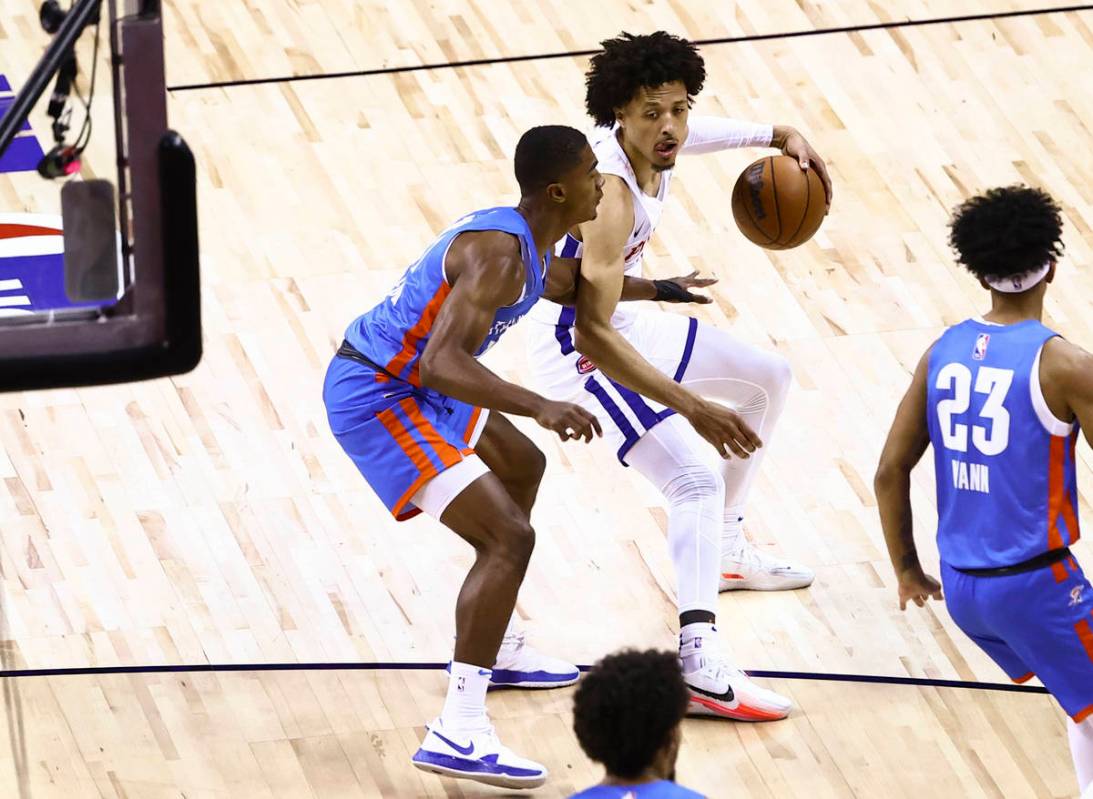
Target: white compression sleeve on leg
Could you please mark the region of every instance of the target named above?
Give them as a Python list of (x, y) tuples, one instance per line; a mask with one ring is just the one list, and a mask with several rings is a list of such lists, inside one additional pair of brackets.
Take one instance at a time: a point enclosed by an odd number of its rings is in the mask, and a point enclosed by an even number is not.
[(695, 432), (688, 422), (678, 416), (670, 416), (644, 434), (626, 456), (627, 463), (645, 477), (663, 494), (669, 505), (668, 534), (669, 549), (676, 571), (679, 612), (702, 610), (716, 614), (721, 558), (721, 534), (724, 484), (720, 474), (703, 451), (711, 446)]
[(739, 413), (765, 444), (747, 459), (731, 458), (721, 462), (721, 472), (725, 483), (724, 530), (723, 551), (730, 551), (742, 537), (742, 527), (739, 521), (754, 478), (768, 448), (773, 431), (783, 410), (792, 380), (792, 374), (787, 360), (779, 354), (754, 347), (714, 327), (700, 323), (697, 331), (693, 353), (682, 382), (684, 386), (705, 398), (721, 402)]
[(1076, 724), (1069, 718), (1067, 722), (1068, 736), (1078, 781), (1079, 787), (1083, 791), (1082, 798), (1093, 797), (1093, 715)]

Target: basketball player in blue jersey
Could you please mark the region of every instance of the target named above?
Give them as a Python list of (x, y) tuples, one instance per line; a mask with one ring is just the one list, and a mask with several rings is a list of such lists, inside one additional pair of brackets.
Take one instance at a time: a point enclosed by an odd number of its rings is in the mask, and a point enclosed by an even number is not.
[[(1083, 798), (1093, 798), (1093, 588), (1068, 548), (1079, 538), (1075, 448), (1081, 427), (1090, 443), (1093, 426), (1093, 357), (1042, 324), (1044, 297), (1063, 251), (1060, 208), (1044, 191), (1016, 186), (993, 189), (962, 204), (953, 215), (950, 242), (962, 263), (992, 295), (991, 311), (948, 329), (922, 357), (897, 412), (877, 470), (875, 486), (883, 530), (897, 579), (900, 607), (942, 597), (942, 584), (951, 617), (1016, 683), (1037, 676), (1070, 716), (1068, 735)], [(930, 444), (934, 450), (938, 511), (938, 538), (942, 583), (923, 572), (914, 544), (910, 496), (910, 473)]]
[[(444, 710), (433, 723), (412, 762), (424, 770), (510, 787), (534, 787), (545, 782), (545, 768), (515, 754), (500, 744), (485, 713), (487, 686), (548, 687), (576, 682), (577, 667), (533, 651), (518, 633), (506, 631), (535, 540), (529, 517), (544, 468), (543, 454), (503, 416), (490, 410), (530, 417), (564, 439), (590, 439), (601, 432), (594, 415), (576, 405), (549, 400), (501, 379), (476, 360), (542, 296), (572, 302), (575, 290), (575, 261), (551, 262), (551, 249), (569, 227), (594, 218), (603, 187), (596, 160), (582, 132), (562, 126), (543, 126), (524, 133), (515, 152), (515, 171), (522, 195), (518, 206), (477, 211), (460, 219), (440, 235), (380, 304), (353, 322), (325, 377), (324, 396), (331, 431), (396, 519), (403, 520), (423, 511), (442, 522), (474, 547), (477, 556), (457, 598), (455, 651)], [(756, 445), (750, 433), (730, 411), (713, 406), (697, 422), (709, 439), (752, 451)], [(673, 297), (701, 301), (686, 290), (698, 282), (682, 277), (671, 286)], [(649, 281), (635, 280), (622, 288), (626, 299), (649, 292)]]
[(574, 731), (583, 750), (588, 757), (604, 766), (606, 773), (600, 784), (574, 795), (570, 799), (702, 799), (701, 795), (674, 783), (676, 762), (681, 741), (681, 724), (689, 704), (689, 691), (683, 680), (678, 660), (672, 652), (628, 650), (605, 657), (592, 668), (579, 685), (574, 700)]
[[(581, 258), (579, 298), (576, 309), (541, 301), (529, 315), (528, 355), (536, 386), (551, 399), (577, 402), (596, 414), (620, 462), (637, 470), (660, 491), (668, 506), (668, 545), (675, 569), (680, 632), (680, 655), (694, 713), (748, 721), (780, 720), (791, 711), (789, 700), (752, 682), (733, 662), (715, 627), (719, 590), (790, 590), (811, 584), (812, 570), (760, 551), (747, 540), (742, 527), (744, 507), (761, 461), (762, 449), (754, 457), (716, 459), (692, 419), (713, 401), (734, 409), (765, 443), (773, 433), (783, 408), (792, 378), (787, 359), (744, 343), (722, 330), (685, 315), (617, 306), (625, 279), (642, 274), (642, 253), (662, 214), (677, 157), (748, 146), (776, 147), (818, 172), (831, 195), (824, 162), (794, 128), (690, 114), (690, 109), (706, 78), (703, 58), (692, 43), (664, 32), (635, 36), (627, 34), (603, 42), (603, 50), (592, 58), (586, 78), (586, 109), (597, 125), (589, 138), (606, 182), (597, 218), (570, 230), (558, 254)], [(623, 379), (617, 372), (624, 354), (641, 363), (633, 378)], [(662, 299), (671, 295), (649, 292), (647, 299)]]

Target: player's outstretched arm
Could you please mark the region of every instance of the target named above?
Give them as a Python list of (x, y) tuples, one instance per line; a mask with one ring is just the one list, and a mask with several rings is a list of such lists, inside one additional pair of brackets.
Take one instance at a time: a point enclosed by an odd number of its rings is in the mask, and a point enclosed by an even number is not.
[[(693, 289), (709, 287), (717, 282), (717, 278), (703, 278), (695, 271), (688, 275), (658, 280), (651, 280), (639, 277), (624, 275), (620, 301), (635, 301), (648, 300), (675, 303), (687, 303), (708, 304), (713, 301), (708, 296), (694, 293)], [(575, 306), (581, 260), (577, 258), (553, 257), (547, 275), (544, 298), (562, 305)]]
[(910, 492), (910, 474), (930, 443), (927, 422), (926, 384), (929, 354), (929, 349), (920, 360), (909, 388), (899, 406), (882, 453), (875, 477), (874, 486), (883, 532), (893, 568), (898, 580), (900, 609), (905, 609), (909, 599), (921, 607), (928, 598), (941, 599), (941, 586), (936, 579), (924, 573), (915, 547)]
[(680, 151), (684, 155), (702, 154), (746, 147), (771, 147), (774, 134), (774, 126), (726, 117), (722, 117), (690, 114), (687, 121), (687, 136)]
[(606, 180), (597, 218), (581, 226), (584, 248), (578, 283), (574, 341), (577, 349), (594, 362), (603, 372), (632, 390), (677, 410), (725, 457), (726, 449), (739, 457), (747, 457), (762, 443), (739, 415), (722, 406), (711, 403), (686, 390), (647, 362), (638, 352), (611, 324), (611, 317), (623, 292), (623, 250), (633, 222), (632, 200), (629, 191), (621, 179), (610, 175)]
[(802, 134), (792, 126), (763, 124), (722, 117), (691, 115), (688, 121), (688, 135), (681, 150), (681, 154), (699, 154), (743, 147), (774, 147), (797, 159), (803, 169), (814, 168), (824, 185), (828, 208), (831, 204), (832, 187), (826, 164)]
[(482, 407), (533, 418), (541, 425), (559, 434), (562, 439), (583, 438), (587, 441), (603, 432), (594, 416), (576, 404), (555, 402), (502, 379), (479, 362), (474, 353), (485, 338), (497, 310), (517, 300), (524, 284), (524, 267), (515, 238), (504, 232), (463, 233), (451, 244), (446, 261), (446, 272), (454, 287), (442, 306), (421, 359), (420, 374), (422, 385), (458, 400)]

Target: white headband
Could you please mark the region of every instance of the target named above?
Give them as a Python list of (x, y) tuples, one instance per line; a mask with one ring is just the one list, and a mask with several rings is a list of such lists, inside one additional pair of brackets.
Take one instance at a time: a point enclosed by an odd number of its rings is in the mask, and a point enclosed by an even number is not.
[(997, 291), (1010, 294), (1015, 293), (1020, 293), (1032, 288), (1043, 280), (1051, 269), (1053, 262), (1049, 261), (1039, 268), (1021, 274), (999, 278), (988, 277), (983, 279), (989, 286)]

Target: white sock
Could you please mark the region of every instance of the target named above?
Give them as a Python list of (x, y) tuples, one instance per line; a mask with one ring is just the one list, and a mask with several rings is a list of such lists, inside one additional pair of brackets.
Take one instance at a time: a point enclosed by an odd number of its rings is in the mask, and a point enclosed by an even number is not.
[(746, 540), (743, 529), (743, 523), (742, 506), (737, 505), (730, 507), (726, 507), (724, 511), (721, 544), (721, 552), (723, 557), (737, 553), (743, 546)]
[(1073, 759), (1080, 789), (1084, 791), (1081, 799), (1093, 799), (1093, 715), (1077, 724), (1068, 718), (1067, 722), (1068, 734)]
[(681, 628), (680, 637), (681, 653), (684, 646), (699, 639), (697, 647), (699, 652), (683, 656), (682, 671), (687, 674), (701, 668), (702, 660), (702, 650), (714, 645), (717, 633), (716, 626), (712, 623), (697, 622), (685, 625)]
[(441, 722), (444, 727), (451, 730), (471, 732), (482, 729), (489, 725), (485, 704), (485, 698), (492, 670), (473, 665), (452, 661), (449, 684), (444, 707), (441, 713)]

